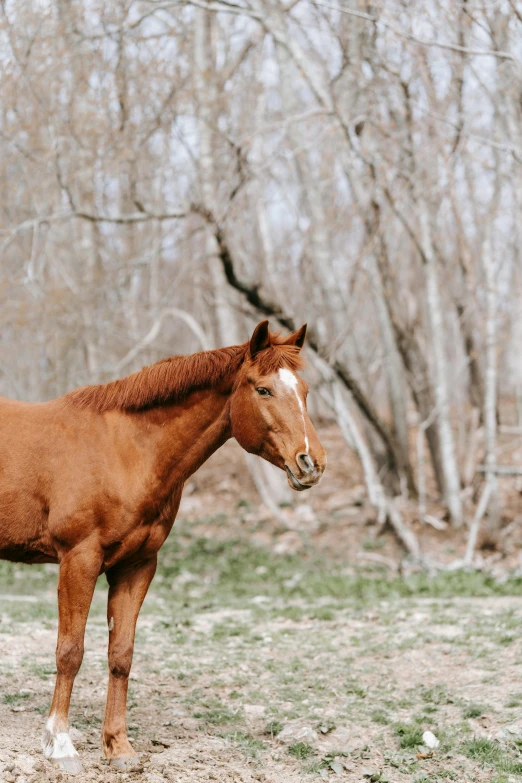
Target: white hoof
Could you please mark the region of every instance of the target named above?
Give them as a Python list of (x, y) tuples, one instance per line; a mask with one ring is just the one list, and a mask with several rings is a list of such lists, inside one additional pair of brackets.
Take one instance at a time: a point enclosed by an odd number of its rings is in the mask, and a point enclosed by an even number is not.
[(55, 716), (51, 715), (47, 721), (42, 737), (42, 746), (45, 757), (55, 765), (72, 774), (78, 774), (82, 772), (83, 768), (75, 748), (71, 740), (67, 731), (55, 731)]

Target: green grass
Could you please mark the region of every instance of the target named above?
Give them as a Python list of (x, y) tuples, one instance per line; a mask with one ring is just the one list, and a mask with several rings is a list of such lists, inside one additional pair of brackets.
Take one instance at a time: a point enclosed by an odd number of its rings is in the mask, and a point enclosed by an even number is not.
[(420, 745), (422, 745), (422, 740), (423, 730), (419, 725), (401, 722), (394, 725), (394, 731), (399, 740), (400, 747), (404, 749), (409, 748), (415, 748)]
[[(242, 604), (257, 596), (265, 596), (270, 607), (270, 599), (336, 599), (361, 607), (383, 600), (412, 597), (446, 598), (455, 596), (466, 597), (481, 597), (507, 595), (522, 596), (522, 577), (512, 577), (500, 583), (491, 576), (480, 572), (447, 572), (431, 577), (423, 573), (404, 578), (398, 577), (388, 578), (370, 571), (359, 571), (354, 566), (347, 570), (344, 563), (334, 563), (313, 552), (296, 555), (278, 555), (245, 539), (219, 540), (189, 537), (184, 530), (174, 531), (159, 554), (158, 579), (154, 588), (156, 592), (169, 598), (169, 606), (176, 610), (176, 622), (184, 621), (178, 610), (186, 608), (189, 595), (191, 606), (206, 604), (210, 607), (215, 605)], [(57, 576), (57, 566), (26, 566), (0, 561), (0, 589), (14, 593), (40, 595), (46, 590), (50, 600), (36, 604), (21, 604), (15, 608), (21, 620), (56, 616), (54, 594)], [(303, 617), (300, 607), (286, 605), (278, 614), (298, 621)], [(325, 609), (317, 607), (313, 618), (329, 621), (336, 619), (331, 606)], [(504, 631), (500, 642), (507, 646), (517, 637)], [(194, 578), (175, 582), (182, 572), (187, 572)], [(105, 588), (105, 577), (100, 577), (99, 586)]]
[(266, 749), (265, 745), (262, 741), (243, 731), (235, 731), (222, 735), (230, 741), (244, 753), (247, 758), (252, 759), (257, 759), (260, 753)]
[[(515, 720), (517, 715), (505, 711), (522, 707), (522, 695), (501, 679), (503, 655), (516, 662), (519, 623), (522, 611), (517, 607), (492, 613), (476, 611), (470, 601), (453, 601), (455, 597), (522, 596), (522, 578), (500, 583), (482, 573), (443, 573), (431, 578), (422, 573), (403, 579), (324, 558), (311, 550), (295, 555), (277, 555), (242, 538), (223, 541), (190, 536), (187, 524), (172, 535), (161, 552), (158, 574), (147, 599), (137, 634), (137, 651), (144, 678), (164, 677), (166, 686), (150, 692), (150, 703), (165, 719), (164, 726), (176, 725), (177, 717), (170, 714), (166, 696), (174, 685), (175, 703), (198, 721), (197, 736), (219, 736), (244, 763), (262, 764), (269, 756), (292, 771), (334, 779), (347, 768), (375, 770), (381, 781), (394, 779), (395, 769), (402, 780), (467, 780), (463, 767), (485, 771), (481, 780), (507, 783), (510, 776), (522, 780), (522, 759), (514, 742), (473, 739), (470, 720), (492, 710), (487, 705), (467, 701), (469, 693), (458, 678), (461, 665), (473, 665), (479, 648), (483, 650), (484, 698), (489, 699), (488, 688), (504, 687), (505, 708), (491, 695), (499, 724)], [(41, 596), (40, 602), (6, 601), (1, 610), (13, 621), (5, 624), (6, 633), (18, 633), (16, 623), (30, 620), (56, 627), (56, 569), (0, 563), (0, 591)], [(342, 752), (326, 754), (301, 741), (286, 748), (275, 738), (293, 721), (316, 730), (322, 739), (332, 739), (355, 719), (369, 736), (368, 748), (352, 751), (345, 760)], [(464, 630), (437, 671), (428, 672), (425, 687), (413, 686), (402, 651), (414, 650), (421, 663), (450, 645), (429, 626), (461, 624)], [(33, 709), (46, 713), (55, 669), (52, 653), (48, 657), (23, 655), (18, 663), (32, 690), (40, 694)], [(106, 644), (104, 609), (107, 582), (101, 576), (97, 589), (91, 629)], [(144, 738), (149, 727), (138, 715), (146, 700), (138, 689), (145, 679), (131, 685), (130, 718)], [(416, 759), (424, 728), (432, 728), (442, 744), (429, 760)], [(82, 730), (98, 727), (103, 715), (102, 707), (76, 715), (75, 724)], [(7, 681), (2, 700), (8, 706), (25, 705), (26, 693), (10, 693), (25, 679)], [(250, 720), (246, 705), (262, 705), (268, 722)], [(421, 606), (427, 622), (418, 623), (414, 615)], [(6, 677), (15, 667), (7, 660), (2, 671)], [(394, 735), (394, 748), (389, 750), (390, 732)], [(105, 660), (100, 662), (105, 677)]]
[(6, 704), (10, 706), (19, 706), (25, 702), (29, 698), (31, 694), (27, 693), (14, 692), (16, 693), (4, 694), (2, 697), (2, 703)]
[(220, 725), (240, 722), (241, 718), (238, 711), (234, 710), (230, 710), (227, 706), (219, 704), (213, 704), (194, 712), (194, 717), (202, 721), (202, 722), (214, 725)]
[(486, 705), (474, 703), (471, 703), (463, 708), (463, 718), (469, 718), (473, 719), (478, 718), (489, 711), (489, 709)]
[(316, 752), (314, 748), (308, 744), (303, 742), (298, 742), (293, 744), (288, 747), (288, 753), (296, 758), (300, 760), (305, 760), (316, 754)]
[(505, 705), (506, 708), (514, 708), (522, 706), (522, 693), (513, 693), (507, 701)]
[(497, 773), (504, 773), (510, 775), (522, 775), (522, 759), (518, 753), (518, 758), (514, 758), (511, 748), (507, 749), (494, 740), (486, 738), (479, 738), (475, 737), (464, 744), (463, 751), (468, 758), (479, 762), (486, 767), (493, 767)]
[(284, 727), (283, 723), (277, 720), (270, 720), (266, 725), (264, 731), (265, 735), (272, 737), (277, 736), (281, 732)]
[(388, 725), (390, 721), (387, 713), (382, 710), (378, 709), (371, 712), (371, 717), (372, 721), (378, 724), (384, 725)]

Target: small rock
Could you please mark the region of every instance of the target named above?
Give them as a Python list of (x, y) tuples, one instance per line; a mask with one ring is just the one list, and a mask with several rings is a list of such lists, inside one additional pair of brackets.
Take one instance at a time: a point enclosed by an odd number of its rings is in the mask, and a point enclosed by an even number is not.
[(512, 741), (515, 739), (520, 739), (522, 736), (522, 722), (517, 722), (504, 727), (498, 732), (499, 738), (503, 739), (507, 739)]
[(156, 746), (165, 749), (169, 748), (171, 743), (167, 740), (163, 738), (153, 738), (151, 741), (153, 746)]
[(271, 599), (267, 596), (263, 595), (259, 595), (254, 597), (250, 600), (250, 603), (257, 605), (259, 605), (265, 603), (270, 602)]
[(79, 730), (74, 727), (70, 727), (69, 734), (70, 738), (73, 743), (81, 743), (85, 741), (85, 735)]
[(432, 749), (439, 748), (440, 742), (434, 734), (430, 731), (425, 731), (422, 736), (423, 743), (427, 748)]
[(314, 744), (318, 739), (318, 734), (311, 727), (291, 725), (287, 725), (277, 736), (278, 741), (287, 744), (293, 744), (298, 742), (302, 742), (308, 744)]
[(26, 774), (32, 774), (34, 771), (36, 760), (30, 756), (26, 754), (20, 754), (15, 757), (14, 762), (16, 767), (21, 773)]

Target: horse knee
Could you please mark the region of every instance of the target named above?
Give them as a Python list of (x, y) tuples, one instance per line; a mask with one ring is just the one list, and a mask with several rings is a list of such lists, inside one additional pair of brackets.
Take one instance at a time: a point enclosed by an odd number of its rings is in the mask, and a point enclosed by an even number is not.
[(77, 674), (82, 662), (84, 650), (83, 642), (70, 638), (66, 638), (58, 642), (56, 655), (57, 671), (61, 674), (68, 674), (74, 676)]
[(110, 674), (116, 677), (128, 677), (131, 669), (133, 653), (133, 645), (124, 644), (120, 645), (115, 645), (109, 652), (108, 661)]

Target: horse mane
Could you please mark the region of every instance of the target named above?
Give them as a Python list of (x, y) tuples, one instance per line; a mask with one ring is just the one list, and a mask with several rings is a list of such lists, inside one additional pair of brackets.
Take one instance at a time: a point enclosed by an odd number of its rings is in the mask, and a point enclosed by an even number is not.
[[(74, 390), (65, 395), (65, 400), (79, 408), (92, 410), (100, 413), (111, 410), (137, 411), (181, 401), (192, 392), (210, 388), (220, 383), (224, 378), (237, 372), (248, 356), (248, 343), (240, 345), (163, 359), (128, 376), (105, 384), (85, 386)], [(284, 345), (283, 339), (277, 334), (270, 334), (271, 346), (260, 352), (251, 362), (264, 374), (269, 374), (283, 367), (298, 371), (304, 364), (299, 355), (299, 349), (292, 345)]]

